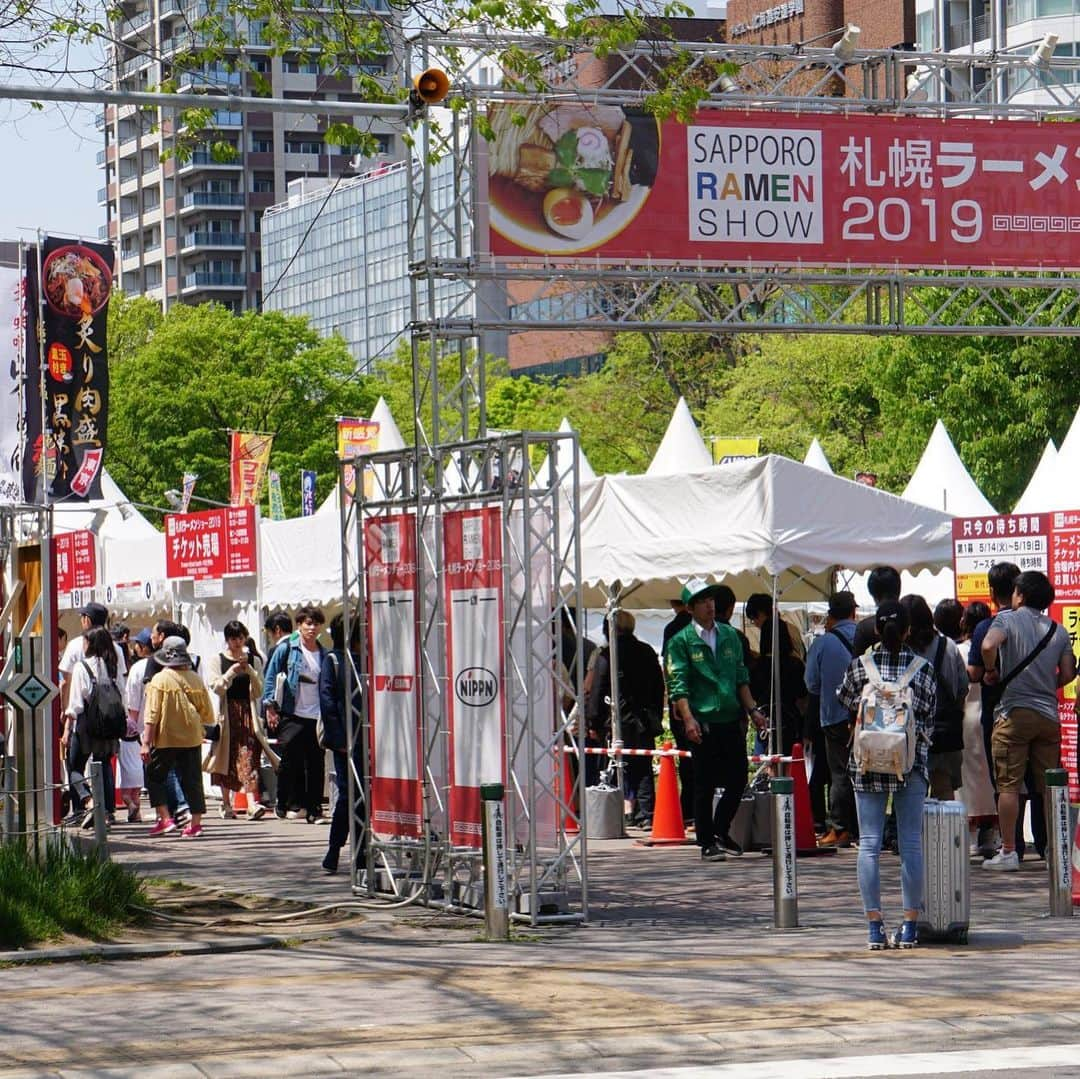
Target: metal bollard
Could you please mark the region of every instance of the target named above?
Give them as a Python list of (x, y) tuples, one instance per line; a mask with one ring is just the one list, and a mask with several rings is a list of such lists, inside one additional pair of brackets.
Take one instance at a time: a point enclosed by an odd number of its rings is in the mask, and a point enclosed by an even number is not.
[(3, 835), (8, 838), (13, 838), (16, 831), (16, 758), (12, 756), (3, 756), (3, 773), (2, 788), (0, 796), (3, 800)]
[(87, 776), (89, 780), (93, 802), (93, 817), (95, 844), (102, 855), (106, 855), (108, 838), (104, 789), (104, 779), (103, 768), (107, 766), (100, 762), (90, 759), (87, 764)]
[(504, 788), (502, 784), (484, 784), (480, 789), (483, 811), (483, 838), (485, 933), (488, 940), (507, 940), (509, 936), (509, 903), (507, 873), (504, 798)]
[(1047, 835), (1047, 861), (1049, 877), (1049, 912), (1052, 917), (1072, 918), (1073, 914), (1070, 820), (1068, 798), (1068, 776), (1064, 769), (1048, 769), (1045, 774), (1046, 788), (1045, 808)]
[(798, 928), (798, 906), (794, 798), (794, 780), (790, 777), (773, 777), (770, 787), (774, 802), (773, 825), (773, 878), (774, 924), (777, 928)]

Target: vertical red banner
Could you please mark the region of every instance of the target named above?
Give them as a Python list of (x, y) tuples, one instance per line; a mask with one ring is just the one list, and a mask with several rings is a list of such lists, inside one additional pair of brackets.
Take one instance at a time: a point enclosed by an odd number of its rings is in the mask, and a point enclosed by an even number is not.
[(449, 802), (451, 843), (478, 848), (481, 843), (481, 784), (505, 783), (506, 769), (504, 675), (502, 524), (500, 508), (490, 508), (447, 512), (443, 518), (445, 604), (447, 613), (447, 666), (450, 682), (446, 699), (449, 733)]
[(417, 582), (415, 518), (402, 514), (364, 520), (368, 638), (371, 678), (369, 698), (371, 779), (371, 823), (375, 833), (414, 837), (422, 836), (422, 724), (418, 680), (419, 644), (417, 620)]
[[(1064, 511), (1051, 514), (1050, 570), (1049, 575), (1055, 591), (1055, 602), (1048, 613), (1064, 626), (1069, 635), (1074, 655), (1080, 656), (1080, 511)], [(1077, 755), (1078, 726), (1076, 712), (1077, 684), (1075, 682), (1059, 691), (1059, 717), (1061, 725), (1061, 764), (1068, 771), (1071, 803), (1080, 803), (1080, 784)]]

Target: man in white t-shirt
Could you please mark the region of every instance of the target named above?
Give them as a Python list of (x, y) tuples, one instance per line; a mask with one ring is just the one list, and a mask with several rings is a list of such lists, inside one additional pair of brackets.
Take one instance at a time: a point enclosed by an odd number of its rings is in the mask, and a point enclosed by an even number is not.
[[(326, 618), (320, 608), (305, 606), (298, 610), (296, 616), (297, 631), (279, 643), (270, 656), (265, 670), (263, 698), (269, 729), (276, 732), (281, 762), (278, 780), (278, 800), (275, 813), (278, 818), (306, 819), (308, 823), (330, 823), (322, 812), (322, 800), (325, 777), (325, 753), (318, 745), (316, 729), (319, 712), (318, 682), (325, 651), (317, 638)], [(279, 675), (283, 675), (280, 688), (277, 684)]]
[[(93, 629), (106, 627), (109, 616), (108, 609), (100, 603), (90, 602), (80, 610), (82, 634), (70, 640), (65, 649), (59, 664), (59, 670), (61, 681), (61, 700), (62, 710), (66, 708), (70, 691), (70, 679), (72, 671), (85, 654), (86, 636)], [(127, 671), (126, 659), (123, 649), (114, 642), (117, 655), (118, 680), (123, 684)]]

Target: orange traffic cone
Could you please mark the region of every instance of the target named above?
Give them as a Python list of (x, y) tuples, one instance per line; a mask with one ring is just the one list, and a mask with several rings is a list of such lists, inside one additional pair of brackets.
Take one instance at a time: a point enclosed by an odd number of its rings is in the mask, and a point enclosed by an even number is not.
[[(640, 845), (651, 846), (670, 846), (687, 844), (678, 789), (674, 759), (671, 755), (665, 755), (660, 758), (660, 770), (655, 795), (653, 822), (650, 838), (637, 841)], [(666, 741), (663, 745), (664, 751), (671, 750), (672, 744)]]
[(794, 782), (795, 833), (797, 854), (801, 856), (816, 856), (836, 853), (836, 847), (818, 847), (814, 831), (812, 809), (810, 800), (808, 781), (802, 745), (797, 741), (792, 748), (791, 756), (790, 775)]
[(1071, 857), (1072, 870), (1071, 883), (1072, 906), (1080, 906), (1080, 820), (1078, 820), (1077, 828), (1075, 833)]

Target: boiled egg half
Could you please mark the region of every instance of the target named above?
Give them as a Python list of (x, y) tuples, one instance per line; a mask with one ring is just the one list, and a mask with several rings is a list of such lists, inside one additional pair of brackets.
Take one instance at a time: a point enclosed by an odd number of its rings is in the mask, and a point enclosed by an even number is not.
[(588, 199), (581, 193), (571, 188), (561, 187), (550, 190), (544, 197), (542, 211), (545, 222), (552, 231), (571, 240), (584, 240), (593, 227), (594, 217), (592, 206)]

